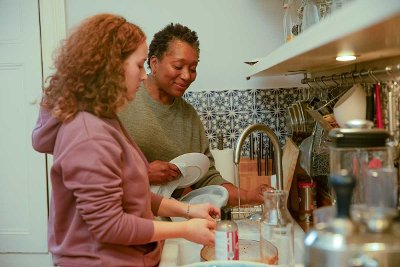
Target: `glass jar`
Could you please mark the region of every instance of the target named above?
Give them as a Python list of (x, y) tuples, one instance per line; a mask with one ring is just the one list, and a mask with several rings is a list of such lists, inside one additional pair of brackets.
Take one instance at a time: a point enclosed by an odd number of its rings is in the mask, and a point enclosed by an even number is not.
[(282, 266), (295, 266), (294, 245), (294, 223), (287, 207), (288, 191), (276, 190), (274, 191), (264, 191), (264, 210), (260, 224), (260, 248), (261, 262), (273, 265), (274, 264), (278, 264)]
[[(368, 174), (375, 170), (388, 169), (390, 170), (394, 168), (391, 148), (386, 146), (386, 142), (389, 137), (389, 133), (382, 129), (369, 129), (363, 128), (359, 129), (353, 128), (334, 129), (330, 131), (329, 136), (332, 140), (330, 151), (330, 172), (331, 176), (346, 172), (350, 175), (354, 176), (356, 180), (356, 186), (353, 192), (350, 211), (352, 219), (356, 222), (365, 223), (368, 219), (370, 212), (368, 211), (371, 207), (370, 201), (372, 196), (368, 191), (368, 188), (378, 189), (378, 185), (384, 183), (383, 178), (370, 178)], [(375, 182), (377, 186), (371, 186), (371, 181)], [(373, 201), (379, 201), (375, 197)], [(337, 197), (333, 196), (334, 200)]]
[(310, 223), (313, 221), (313, 210), (317, 208), (316, 197), (316, 183), (312, 181), (299, 181), (298, 184), (299, 216), (299, 220), (303, 222)]

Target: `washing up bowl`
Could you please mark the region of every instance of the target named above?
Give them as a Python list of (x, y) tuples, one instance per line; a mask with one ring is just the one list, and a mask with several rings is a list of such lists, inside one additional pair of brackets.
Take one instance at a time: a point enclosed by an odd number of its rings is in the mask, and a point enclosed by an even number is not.
[[(200, 256), (203, 245), (197, 244), (181, 238), (173, 239), (166, 240), (164, 246), (159, 267), (190, 266), (190, 267), (221, 266), (268, 266), (270, 265), (247, 261), (206, 261), (202, 262), (201, 255)], [(255, 240), (259, 241), (259, 225), (248, 220), (237, 220), (236, 222), (239, 228), (239, 240)], [(295, 249), (296, 267), (303, 266), (304, 244), (303, 242), (304, 238), (304, 232), (300, 226), (295, 222)]]
[[(209, 261), (207, 262), (202, 262), (190, 264), (184, 266), (191, 267), (228, 267), (232, 266), (241, 267), (263, 266), (263, 267), (268, 266), (273, 266), (260, 263), (243, 261)], [(276, 266), (278, 265), (273, 265)]]

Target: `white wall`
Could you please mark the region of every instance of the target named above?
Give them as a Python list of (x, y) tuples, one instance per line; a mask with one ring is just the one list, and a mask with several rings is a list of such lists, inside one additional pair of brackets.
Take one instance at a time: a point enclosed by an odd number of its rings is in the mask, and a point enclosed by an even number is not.
[(267, 55), (283, 43), (282, 22), (283, 11), (281, 0), (200, 0), (196, 1), (190, 0), (121, 0), (117, 1), (105, 0), (66, 0), (66, 18), (68, 30), (85, 18), (101, 12), (115, 13), (123, 16), (132, 22), (140, 26), (147, 33), (149, 43), (154, 34), (170, 22), (177, 22), (185, 25), (197, 32), (200, 40), (200, 63), (198, 67), (198, 77), (189, 90), (216, 90), (262, 88), (285, 87), (292, 85), (286, 82), (282, 82), (282, 78), (260, 78), (256, 77), (249, 80), (245, 79), (248, 72), (246, 65), (242, 62)]

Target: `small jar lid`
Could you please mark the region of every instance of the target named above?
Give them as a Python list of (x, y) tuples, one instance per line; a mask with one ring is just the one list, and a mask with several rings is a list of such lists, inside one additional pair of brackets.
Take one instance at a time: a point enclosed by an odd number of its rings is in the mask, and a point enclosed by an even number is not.
[(231, 214), (231, 210), (230, 208), (225, 206), (226, 207), (221, 208), (221, 220), (231, 220), (232, 218)]

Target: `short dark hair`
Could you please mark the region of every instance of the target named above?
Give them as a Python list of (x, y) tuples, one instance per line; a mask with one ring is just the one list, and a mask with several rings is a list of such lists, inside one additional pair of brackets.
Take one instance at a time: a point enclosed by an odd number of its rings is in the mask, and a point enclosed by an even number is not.
[(186, 26), (182, 25), (178, 23), (170, 23), (161, 30), (159, 32), (155, 33), (153, 39), (149, 45), (149, 49), (147, 63), (150, 68), (150, 60), (152, 56), (154, 56), (159, 59), (163, 59), (162, 58), (168, 49), (169, 45), (172, 41), (179, 40), (187, 43), (195, 49), (197, 50), (198, 54), (200, 54), (199, 42), (197, 34), (195, 31), (193, 31)]

